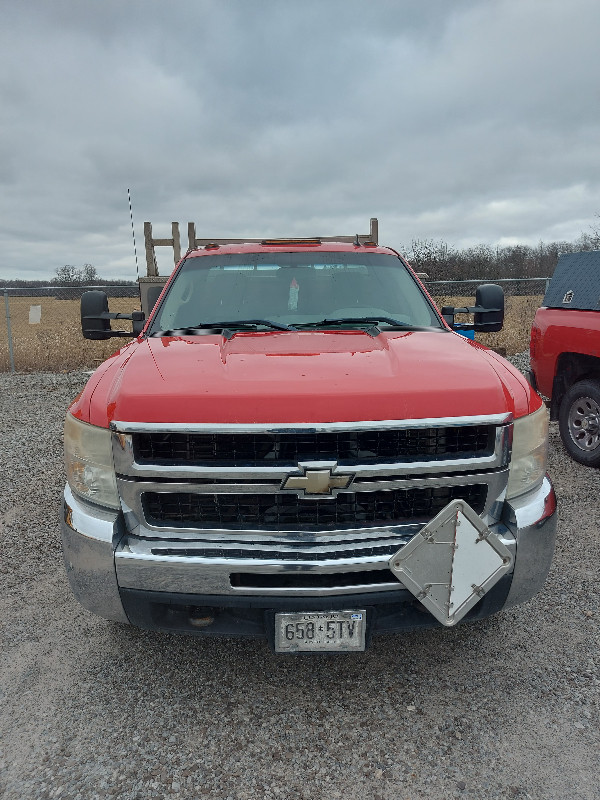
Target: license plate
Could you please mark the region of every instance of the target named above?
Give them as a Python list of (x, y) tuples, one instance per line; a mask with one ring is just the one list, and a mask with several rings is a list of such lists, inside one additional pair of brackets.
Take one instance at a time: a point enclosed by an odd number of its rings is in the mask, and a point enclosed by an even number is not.
[(366, 610), (345, 610), (343, 611), (321, 612), (275, 613), (275, 652), (330, 652), (365, 651), (365, 642)]

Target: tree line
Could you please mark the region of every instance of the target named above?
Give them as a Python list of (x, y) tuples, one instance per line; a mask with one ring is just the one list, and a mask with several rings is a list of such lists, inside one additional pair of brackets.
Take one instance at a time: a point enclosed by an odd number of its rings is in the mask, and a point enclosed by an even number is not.
[(47, 286), (73, 287), (82, 286), (103, 286), (107, 285), (114, 286), (126, 286), (135, 285), (136, 281), (103, 278), (98, 275), (96, 267), (88, 262), (81, 267), (77, 267), (73, 265), (66, 265), (56, 268), (54, 277), (50, 280), (0, 279), (0, 287), (11, 288), (31, 288)]
[(479, 278), (486, 279), (551, 277), (554, 271), (560, 254), (600, 249), (600, 230), (596, 230), (589, 234), (583, 233), (573, 242), (562, 241), (546, 243), (540, 241), (538, 246), (516, 245), (497, 247), (481, 244), (465, 249), (451, 248), (444, 242), (431, 239), (423, 240), (413, 240), (410, 246), (400, 250), (416, 271), (427, 273), (429, 280), (467, 280)]

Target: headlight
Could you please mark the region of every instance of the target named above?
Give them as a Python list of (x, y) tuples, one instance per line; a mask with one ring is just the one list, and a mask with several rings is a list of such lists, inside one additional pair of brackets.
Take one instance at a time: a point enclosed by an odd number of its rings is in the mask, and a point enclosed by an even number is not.
[(119, 508), (119, 503), (113, 461), (110, 430), (78, 421), (69, 413), (66, 418), (64, 429), (65, 464), (67, 480), (72, 491), (84, 499), (111, 508)]
[(518, 496), (534, 487), (542, 481), (546, 471), (548, 443), (548, 412), (544, 404), (536, 412), (515, 420), (513, 430), (513, 443), (507, 491), (507, 499)]

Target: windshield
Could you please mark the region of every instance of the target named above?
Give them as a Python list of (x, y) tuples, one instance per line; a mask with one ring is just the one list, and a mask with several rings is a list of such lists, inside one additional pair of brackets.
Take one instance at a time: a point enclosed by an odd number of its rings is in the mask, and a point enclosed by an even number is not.
[(382, 320), (382, 326), (392, 326), (394, 322), (407, 327), (443, 327), (429, 302), (403, 263), (395, 256), (374, 253), (298, 252), (212, 255), (190, 258), (183, 263), (152, 325), (150, 333), (191, 328), (209, 323), (261, 320), (285, 326), (314, 326), (327, 320), (336, 320), (339, 327), (353, 319)]

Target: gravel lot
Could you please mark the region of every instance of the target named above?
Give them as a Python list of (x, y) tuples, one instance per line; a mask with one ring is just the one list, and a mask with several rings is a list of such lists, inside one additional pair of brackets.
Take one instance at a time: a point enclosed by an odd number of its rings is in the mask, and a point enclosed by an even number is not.
[(1, 464), (0, 536), (2, 560), (0, 718), (0, 795), (6, 800), (56, 798), (294, 798), (394, 800), (473, 798), (600, 799), (599, 653), (600, 471), (577, 466), (564, 453), (553, 424), (549, 471), (554, 479), (560, 504), (559, 540), (554, 565), (544, 591), (527, 604), (483, 622), (461, 627), (376, 638), (366, 654), (295, 658), (276, 656), (261, 641), (198, 639), (151, 633), (104, 621), (82, 610), (71, 595), (61, 561), (57, 517), (62, 484), (61, 430), (65, 409), (87, 377), (81, 374), (0, 375)]

